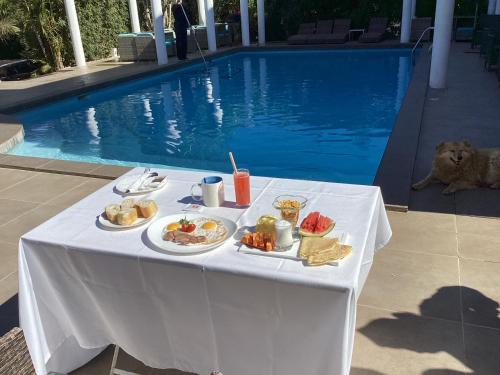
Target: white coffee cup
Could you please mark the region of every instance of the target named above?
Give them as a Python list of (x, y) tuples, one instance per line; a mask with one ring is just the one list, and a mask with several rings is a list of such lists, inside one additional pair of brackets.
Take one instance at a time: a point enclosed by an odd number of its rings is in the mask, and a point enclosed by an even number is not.
[[(191, 194), (193, 199), (197, 201), (203, 201), (204, 205), (208, 207), (218, 207), (222, 205), (225, 201), (224, 196), (224, 187), (222, 178), (218, 176), (210, 176), (202, 179), (202, 182), (198, 184), (194, 184), (191, 189)], [(201, 189), (201, 194), (195, 194), (194, 189)]]

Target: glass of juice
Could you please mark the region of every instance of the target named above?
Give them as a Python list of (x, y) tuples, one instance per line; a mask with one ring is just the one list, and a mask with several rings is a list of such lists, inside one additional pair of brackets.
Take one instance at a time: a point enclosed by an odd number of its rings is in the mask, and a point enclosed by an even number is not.
[(238, 169), (237, 172), (233, 172), (236, 201), (236, 206), (250, 206), (250, 173), (248, 169)]

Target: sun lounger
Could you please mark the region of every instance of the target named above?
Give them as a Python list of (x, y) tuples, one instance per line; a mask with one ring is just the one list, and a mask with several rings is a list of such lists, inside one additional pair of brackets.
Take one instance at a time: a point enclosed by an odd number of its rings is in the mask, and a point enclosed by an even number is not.
[[(410, 41), (416, 42), (420, 37), (424, 31), (425, 30), (432, 25), (432, 18), (430, 17), (423, 17), (419, 18), (416, 18), (412, 20)], [(429, 31), (428, 30), (422, 38), (421, 41), (425, 42), (430, 40), (431, 32)]]
[(307, 37), (307, 43), (310, 44), (320, 44), (327, 43), (326, 40), (331, 34), (332, 30), (333, 22), (332, 20), (326, 20), (322, 21), (318, 21), (316, 27), (316, 33)]
[(341, 43), (345, 43), (348, 39), (349, 35), (349, 31), (351, 27), (351, 19), (336, 19), (334, 25), (333, 30), (331, 34), (327, 39), (327, 43), (336, 44)]
[(362, 34), (358, 40), (363, 43), (374, 43), (378, 42), (382, 40), (386, 31), (387, 26), (388, 22), (388, 18), (384, 17), (375, 17), (371, 18), (367, 33)]
[(314, 34), (316, 26), (315, 23), (302, 23), (304, 24), (300, 24), (299, 29), (297, 34), (292, 36), (288, 38), (288, 43), (291, 44), (306, 44), (309, 38)]

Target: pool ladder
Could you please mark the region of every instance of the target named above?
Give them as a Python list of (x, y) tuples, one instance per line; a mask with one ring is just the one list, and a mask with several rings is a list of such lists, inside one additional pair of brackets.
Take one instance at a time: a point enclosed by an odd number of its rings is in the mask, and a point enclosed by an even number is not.
[(431, 30), (434, 30), (434, 27), (430, 26), (432, 27), (427, 27), (421, 34), (417, 41), (413, 47), (411, 53), (411, 57), (412, 63), (414, 66), (415, 62), (415, 51), (421, 42), (422, 38), (424, 37), (425, 33)]

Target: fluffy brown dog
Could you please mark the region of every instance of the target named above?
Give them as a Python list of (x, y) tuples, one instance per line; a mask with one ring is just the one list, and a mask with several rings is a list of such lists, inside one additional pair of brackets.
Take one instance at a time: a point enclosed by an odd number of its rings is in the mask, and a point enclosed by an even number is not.
[(500, 149), (474, 149), (468, 141), (462, 141), (458, 142), (446, 142), (442, 143), (437, 146), (431, 172), (426, 178), (412, 186), (414, 190), (420, 190), (432, 183), (439, 183), (450, 184), (443, 191), (444, 194), (449, 194), (460, 190), (473, 189), (481, 186), (485, 186), (496, 189), (500, 187)]

